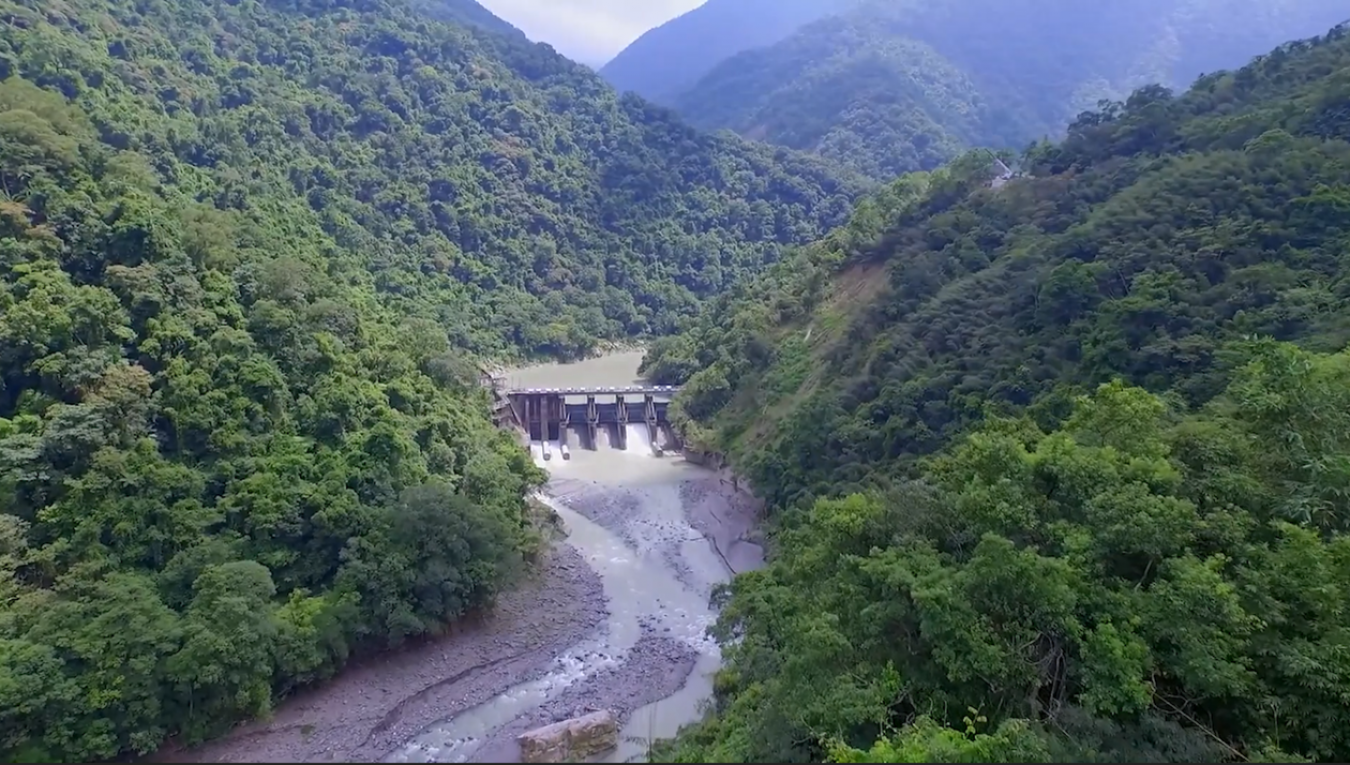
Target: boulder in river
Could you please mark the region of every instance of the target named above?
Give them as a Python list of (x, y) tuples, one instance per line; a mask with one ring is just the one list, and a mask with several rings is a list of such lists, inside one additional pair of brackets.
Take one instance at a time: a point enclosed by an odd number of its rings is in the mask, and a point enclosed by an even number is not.
[(521, 763), (555, 763), (580, 761), (616, 747), (618, 743), (618, 724), (612, 710), (601, 710), (583, 716), (557, 722), (524, 733), (517, 737)]

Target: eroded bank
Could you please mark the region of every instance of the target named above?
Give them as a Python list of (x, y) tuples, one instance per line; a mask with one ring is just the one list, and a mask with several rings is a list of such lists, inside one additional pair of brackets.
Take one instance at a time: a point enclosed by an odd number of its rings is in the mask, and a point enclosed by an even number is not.
[[(628, 438), (628, 449), (615, 448), (603, 437), (595, 450), (574, 449), (570, 460), (543, 460), (540, 445), (535, 445), (535, 461), (551, 473), (544, 498), (558, 513), (570, 532), (566, 542), (599, 574), (606, 597), (606, 618), (592, 636), (566, 652), (553, 674), (508, 688), (492, 701), (431, 727), (392, 758), (406, 761), (509, 761), (516, 756), (514, 737), (529, 728), (602, 708), (614, 710), (625, 723), (620, 748), (606, 759), (620, 762), (642, 755), (649, 738), (670, 735), (699, 716), (701, 703), (711, 695), (712, 677), (720, 662), (719, 650), (705, 632), (715, 617), (708, 603), (713, 588), (736, 572), (759, 566), (763, 555), (753, 538), (758, 507), (747, 495), (733, 491), (717, 474), (674, 454), (656, 457), (640, 438)], [(641, 354), (631, 351), (571, 365), (548, 365), (509, 374), (510, 387), (624, 386), (633, 383)]]
[[(642, 756), (648, 738), (667, 736), (697, 717), (720, 661), (719, 649), (704, 633), (715, 616), (707, 600), (713, 586), (763, 562), (755, 532), (758, 504), (724, 475), (672, 454), (657, 458), (647, 449), (618, 450), (603, 442), (596, 451), (573, 449), (571, 461), (535, 459), (551, 473), (542, 499), (557, 511), (569, 534), (550, 550), (529, 583), (505, 595), (495, 613), (446, 637), (396, 653), (360, 662), (330, 682), (287, 701), (270, 722), (249, 724), (224, 739), (195, 750), (168, 754), (173, 761), (512, 761), (516, 758), (515, 736), (533, 727), (601, 708), (613, 709), (624, 722), (621, 747), (605, 759), (619, 762)], [(512, 373), (519, 386), (622, 386), (633, 382), (641, 352), (623, 352), (576, 364), (541, 366)]]

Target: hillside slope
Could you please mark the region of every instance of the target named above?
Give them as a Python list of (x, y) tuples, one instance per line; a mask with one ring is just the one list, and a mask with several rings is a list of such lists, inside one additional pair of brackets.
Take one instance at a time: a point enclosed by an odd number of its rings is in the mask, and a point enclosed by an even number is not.
[(432, 17), (445, 21), (468, 26), (475, 26), (490, 32), (494, 32), (519, 41), (528, 42), (523, 32), (508, 22), (502, 19), (474, 0), (415, 0), (413, 6)]
[(1350, 29), (1282, 47), (1237, 71), (1206, 76), (1181, 97), (1154, 86), (1078, 119), (1062, 143), (1037, 145), (1021, 161), (1028, 175), (990, 189), (988, 154), (972, 153), (940, 172), (909, 176), (860, 206), (851, 223), (708, 308), (696, 329), (654, 347), (644, 366), (659, 381), (686, 384), (675, 405), (691, 444), (726, 454), (776, 511), (779, 523), (772, 566), (737, 579), (718, 628), (727, 650), (716, 714), (665, 750), (667, 761), (949, 762), (954, 761), (1340, 761), (1350, 755), (1344, 707), (1348, 530), (1350, 337)]
[(544, 477), (509, 436), (493, 427), (475, 363), (479, 354), (579, 353), (597, 340), (663, 329), (707, 295), (775, 258), (781, 243), (813, 238), (846, 212), (853, 188), (812, 158), (699, 134), (636, 98), (619, 99), (596, 75), (516, 36), (433, 21), (396, 2), (0, 1), (0, 606), (0, 754), (8, 761), (100, 762), (149, 751), (175, 735), (190, 743), (267, 712), (277, 698), (334, 674), (355, 654), (442, 632), (450, 622), (490, 605), (534, 547), (523, 499)]
[(907, 36), (903, 8), (869, 6), (854, 12), (831, 16), (809, 24), (779, 43), (733, 56), (672, 101), (672, 107), (695, 126), (710, 130), (728, 128), (748, 138), (815, 152), (878, 179), (891, 179), (908, 171), (935, 168), (970, 145), (1007, 142), (1017, 131), (1009, 124), (1007, 136), (996, 136), (991, 111), (978, 84), (929, 45)]
[(632, 91), (655, 103), (669, 104), (674, 97), (689, 87), (721, 61), (744, 50), (777, 42), (807, 23), (852, 4), (855, 0), (708, 0), (702, 5), (644, 33), (599, 70), (600, 75), (621, 92)]
[[(424, 307), (456, 333), (456, 343), (484, 352), (575, 353), (594, 339), (661, 330), (700, 299), (775, 256), (779, 244), (815, 237), (842, 218), (857, 187), (817, 162), (766, 148), (699, 134), (638, 99), (616, 97), (589, 70), (522, 39), (427, 22), (400, 5), (365, 1), (350, 9), (318, 3), (245, 5), (205, 10), (186, 0), (139, 11), (117, 11), (95, 38), (82, 39), (83, 14), (99, 11), (76, 2), (43, 11), (43, 20), (5, 39), (4, 73), (22, 73), (77, 99), (98, 123), (115, 123), (128, 108), (145, 124), (115, 140), (214, 178), (232, 178), (238, 194), (303, 200), (350, 252), (361, 252), (386, 299)], [(47, 74), (47, 50), (63, 50), (62, 65)]]
[(1121, 99), (1136, 87), (1155, 82), (1183, 88), (1201, 73), (1236, 66), (1284, 41), (1318, 33), (1350, 17), (1350, 10), (1330, 1), (1250, 0), (1111, 0), (1090, 4), (1061, 0), (1026, 2), (890, 0), (869, 2), (806, 25), (776, 44), (747, 50), (724, 61), (670, 103), (693, 124), (708, 129), (727, 128), (757, 140), (814, 151), (884, 180), (906, 171), (931, 169), (973, 144), (1020, 148), (1040, 135), (1058, 135), (1074, 116), (1105, 98)]
[[(1295, 42), (1238, 71), (1207, 76), (1182, 97), (1154, 85), (1078, 120), (1062, 144), (1040, 144), (1022, 159), (1029, 176), (992, 191), (972, 178), (986, 171), (987, 155), (975, 151), (948, 169), (908, 176), (859, 206), (851, 223), (710, 305), (691, 332), (656, 343), (647, 368), (664, 382), (690, 380), (682, 405), (694, 423), (718, 423), (704, 435), (709, 448), (747, 454), (771, 443), (799, 452), (791, 475), (826, 482), (846, 464), (900, 465), (943, 446), (960, 428), (979, 419), (987, 401), (1025, 407), (1063, 382), (1090, 387), (1115, 375), (1158, 390), (1174, 390), (1192, 404), (1205, 401), (1223, 387), (1224, 342), (1253, 332), (1306, 342), (1321, 350), (1339, 349), (1347, 313), (1333, 308), (1348, 272), (1336, 253), (1340, 223), (1315, 220), (1314, 211), (1334, 212), (1342, 169), (1345, 73), (1334, 67), (1347, 45), (1338, 37), (1313, 47)], [(866, 440), (837, 453), (813, 438), (786, 438), (796, 426)], [(773, 358), (796, 356), (812, 373), (798, 387)], [(785, 503), (813, 481), (769, 481)], [(757, 412), (776, 401), (779, 391), (794, 410), (766, 420)]]

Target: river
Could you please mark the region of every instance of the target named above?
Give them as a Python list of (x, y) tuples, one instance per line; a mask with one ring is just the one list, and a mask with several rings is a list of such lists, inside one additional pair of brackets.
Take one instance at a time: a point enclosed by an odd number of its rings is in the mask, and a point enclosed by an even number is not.
[[(720, 663), (718, 647), (705, 633), (715, 616), (708, 602), (714, 586), (762, 562), (762, 551), (752, 540), (753, 504), (729, 491), (711, 472), (672, 452), (658, 458), (646, 443), (644, 426), (632, 425), (627, 450), (613, 448), (603, 434), (597, 449), (572, 448), (570, 461), (561, 459), (555, 444), (547, 461), (539, 444), (532, 446), (535, 462), (551, 474), (540, 499), (555, 510), (569, 531), (565, 540), (599, 576), (608, 613), (599, 631), (561, 653), (545, 675), (513, 686), (488, 701), (431, 726), (388, 757), (389, 762), (509, 762), (518, 758), (514, 737), (525, 730), (592, 709), (612, 708), (624, 722), (619, 747), (601, 762), (640, 761), (652, 737), (668, 737), (700, 716), (703, 702), (711, 696), (713, 676)], [(636, 382), (642, 352), (624, 352), (576, 363), (541, 365), (508, 374), (508, 387), (622, 386)]]
[[(151, 759), (168, 762), (510, 762), (519, 759), (515, 736), (532, 728), (599, 709), (612, 709), (623, 723), (620, 747), (606, 761), (640, 760), (651, 737), (669, 737), (682, 725), (698, 718), (720, 661), (717, 645), (704, 634), (714, 617), (708, 603), (712, 588), (737, 572), (760, 565), (763, 553), (754, 541), (757, 503), (712, 473), (671, 452), (657, 458), (637, 432), (623, 451), (602, 442), (594, 452), (574, 442), (570, 460), (543, 459), (536, 445), (535, 460), (551, 475), (539, 498), (555, 510), (568, 535), (548, 548), (532, 576), (501, 595), (490, 614), (456, 624), (448, 635), (421, 641), (402, 650), (357, 659), (331, 680), (308, 687), (282, 703), (271, 718), (247, 723), (224, 737), (188, 750), (167, 746)], [(625, 352), (577, 363), (535, 366), (512, 373), (512, 384), (520, 387), (621, 386), (634, 382), (641, 352)]]

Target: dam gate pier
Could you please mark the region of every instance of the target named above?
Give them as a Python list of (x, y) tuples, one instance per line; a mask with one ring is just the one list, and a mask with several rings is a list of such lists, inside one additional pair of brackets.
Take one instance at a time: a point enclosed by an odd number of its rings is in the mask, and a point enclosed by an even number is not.
[[(603, 438), (611, 448), (623, 450), (648, 447), (655, 456), (661, 456), (668, 450), (681, 448), (669, 423), (668, 408), (670, 400), (679, 390), (678, 386), (565, 387), (553, 388), (503, 388), (494, 383), (494, 414), (500, 426), (513, 426), (524, 432), (530, 444), (539, 443), (544, 460), (551, 459), (554, 444), (563, 459), (570, 459), (570, 443), (575, 439), (584, 449), (599, 450)], [(629, 443), (637, 435), (643, 443)]]

